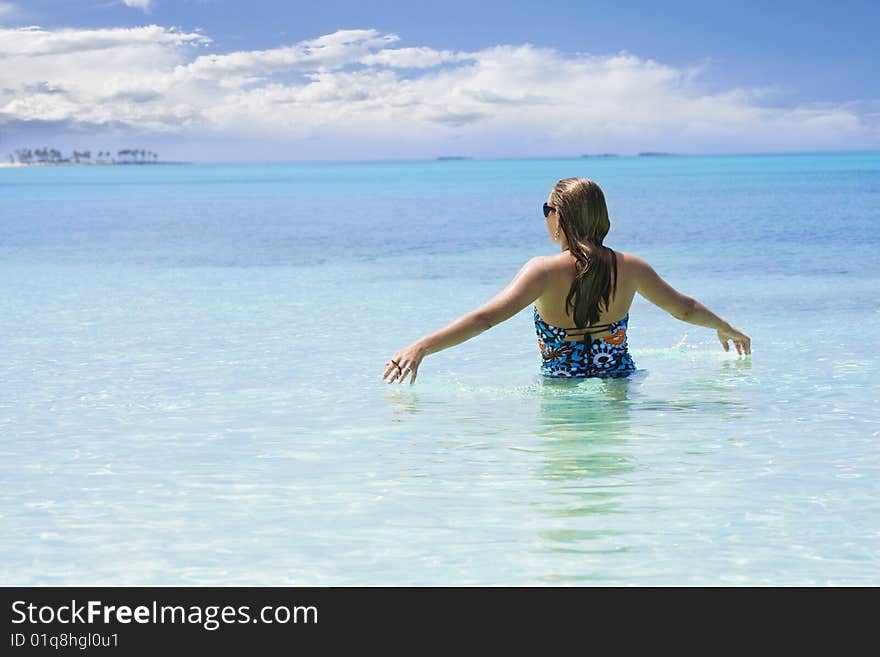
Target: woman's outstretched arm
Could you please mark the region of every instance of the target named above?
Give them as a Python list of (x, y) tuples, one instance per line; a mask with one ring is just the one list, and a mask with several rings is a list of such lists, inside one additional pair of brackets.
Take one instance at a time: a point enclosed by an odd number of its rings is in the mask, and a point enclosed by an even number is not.
[(680, 320), (689, 323), (714, 329), (725, 351), (729, 351), (729, 341), (733, 341), (738, 354), (751, 354), (750, 337), (730, 324), (694, 298), (680, 293), (662, 279), (646, 261), (634, 256), (629, 256), (634, 264), (637, 277), (637, 291), (648, 300)]
[(463, 315), (447, 326), (418, 340), (410, 345), (396, 352), (386, 364), (386, 368), (381, 377), (389, 383), (396, 381), (400, 384), (407, 375), (411, 375), (410, 383), (414, 383), (422, 359), (427, 355), (449, 348), (467, 340), (510, 318), (541, 296), (545, 288), (549, 270), (544, 256), (538, 256), (528, 261), (502, 291), (482, 306)]

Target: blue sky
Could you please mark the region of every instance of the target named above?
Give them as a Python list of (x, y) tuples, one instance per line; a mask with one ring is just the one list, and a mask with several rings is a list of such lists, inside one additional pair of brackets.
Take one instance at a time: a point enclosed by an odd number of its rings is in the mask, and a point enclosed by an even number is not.
[(463, 154), (485, 157), (575, 155), (585, 152), (737, 152), (880, 149), (880, 76), (876, 75), (880, 2), (736, 2), (459, 2), (284, 2), (268, 0), (0, 0), (0, 156), (21, 145), (41, 143), (98, 148), (138, 144), (177, 159), (235, 160), (274, 159), (381, 159)]

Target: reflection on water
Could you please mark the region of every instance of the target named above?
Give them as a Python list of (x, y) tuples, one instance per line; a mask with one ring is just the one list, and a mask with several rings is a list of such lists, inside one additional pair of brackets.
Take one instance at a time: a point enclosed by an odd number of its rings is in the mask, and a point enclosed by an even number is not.
[(419, 405), (419, 396), (416, 390), (412, 389), (405, 389), (403, 390), (392, 388), (383, 395), (385, 400), (391, 408), (392, 415), (391, 422), (401, 422), (408, 416), (416, 415), (423, 412)]
[(725, 374), (735, 374), (739, 372), (749, 372), (752, 368), (752, 360), (750, 356), (737, 358), (736, 360), (725, 360), (721, 361), (722, 369)]
[(548, 582), (583, 581), (598, 578), (583, 556), (625, 551), (629, 549), (621, 537), (624, 533), (608, 526), (609, 516), (625, 513), (623, 477), (633, 472), (635, 467), (628, 450), (627, 434), (630, 428), (629, 394), (637, 379), (621, 379), (570, 381), (546, 379), (543, 385), (536, 425), (536, 436), (542, 441), (544, 462), (538, 471), (539, 478), (551, 484), (548, 502), (543, 505), (547, 520), (538, 534), (544, 552), (570, 555), (581, 562), (572, 562), (563, 573), (547, 573), (538, 579)]
[(625, 435), (628, 431), (630, 415), (629, 390), (633, 383), (629, 378), (603, 381), (596, 379), (578, 382), (566, 382), (548, 381), (541, 396), (535, 434), (542, 439), (548, 458), (545, 476), (552, 479), (592, 477), (619, 472), (617, 463), (626, 462), (613, 450), (626, 444)]

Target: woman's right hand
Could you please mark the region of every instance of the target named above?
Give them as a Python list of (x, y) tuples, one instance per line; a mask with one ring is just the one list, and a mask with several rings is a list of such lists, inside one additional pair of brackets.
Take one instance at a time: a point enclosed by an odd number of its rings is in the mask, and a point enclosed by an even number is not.
[(738, 354), (751, 354), (751, 342), (750, 337), (732, 326), (729, 326), (724, 329), (717, 329), (717, 335), (725, 351), (730, 351), (729, 341), (733, 341)]

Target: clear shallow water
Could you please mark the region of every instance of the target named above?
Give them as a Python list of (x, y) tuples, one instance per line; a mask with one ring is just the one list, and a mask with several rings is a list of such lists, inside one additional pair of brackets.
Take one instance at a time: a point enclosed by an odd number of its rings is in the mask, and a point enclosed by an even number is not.
[[(880, 454), (878, 340), (880, 154), (857, 154), (281, 165), (0, 169), (0, 511), (3, 584), (877, 584), (880, 579)], [(378, 377), (392, 352), (489, 299), (535, 254), (553, 252), (539, 208), (556, 179), (573, 175), (591, 176), (603, 186), (613, 219), (608, 245), (645, 256), (666, 278), (751, 334), (755, 351), (749, 360), (722, 352), (711, 331), (678, 322), (640, 299), (631, 310), (630, 345), (640, 373), (626, 381), (543, 382), (530, 308), (475, 339), (425, 359), (416, 385), (387, 386)]]

